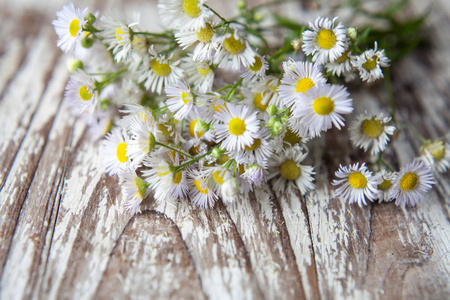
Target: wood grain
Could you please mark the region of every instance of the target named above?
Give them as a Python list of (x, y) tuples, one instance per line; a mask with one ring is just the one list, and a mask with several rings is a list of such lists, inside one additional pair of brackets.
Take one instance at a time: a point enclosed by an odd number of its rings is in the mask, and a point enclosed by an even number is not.
[[(270, 187), (258, 190), (234, 203), (217, 203), (214, 210), (202, 210), (186, 201), (175, 201), (158, 204), (149, 199), (142, 214), (132, 216), (125, 213), (118, 179), (103, 174), (98, 144), (94, 144), (88, 139), (85, 124), (71, 116), (62, 99), (68, 76), (65, 64), (66, 59), (55, 46), (56, 37), (50, 24), (56, 12), (67, 1), (57, 0), (44, 2), (27, 0), (8, 2), (0, 0), (0, 41), (0, 63), (0, 299), (315, 299), (450, 299), (450, 182), (448, 173), (438, 177), (436, 186), (417, 207), (398, 208), (393, 203), (371, 204), (363, 208), (343, 203), (329, 184), (338, 165), (367, 159), (364, 153), (355, 151), (334, 130), (311, 144), (311, 163), (315, 165), (317, 190), (304, 197), (294, 192), (276, 197)], [(413, 0), (410, 13), (422, 12), (432, 5), (426, 24), (426, 34), (431, 37), (429, 47), (416, 51), (391, 69), (398, 112), (401, 119), (416, 126), (421, 133), (429, 138), (450, 137), (448, 130), (450, 122), (449, 107), (450, 60), (449, 56), (450, 6), (447, 0), (422, 1)], [(398, 166), (418, 155), (419, 140), (403, 130), (394, 141), (387, 157)], [(363, 106), (378, 111), (387, 108), (388, 96), (380, 84), (352, 89), (352, 97)], [(147, 27), (155, 26), (156, 18), (155, 1), (102, 1), (89, 6), (97, 8), (121, 7), (130, 12), (140, 9)], [(211, 0), (210, 5), (226, 15), (233, 15), (236, 9), (228, 3)], [(311, 6), (306, 4), (280, 8), (293, 17), (306, 15), (302, 8)]]

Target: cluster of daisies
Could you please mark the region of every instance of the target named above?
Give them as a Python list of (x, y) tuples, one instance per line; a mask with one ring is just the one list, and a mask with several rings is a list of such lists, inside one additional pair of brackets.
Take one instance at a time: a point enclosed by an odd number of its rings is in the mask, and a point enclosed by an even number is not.
[[(362, 51), (357, 44), (357, 29), (344, 27), (338, 20), (318, 17), (292, 44), (293, 48), (269, 49), (265, 37), (237, 18), (229, 22), (207, 5), (205, 0), (160, 0), (158, 6), (161, 21), (166, 30), (158, 34), (141, 30), (138, 16), (131, 20), (113, 12), (101, 16), (76, 7), (71, 3), (62, 8), (53, 22), (61, 50), (70, 54), (68, 65), (72, 75), (66, 88), (65, 99), (71, 110), (87, 122), (92, 140), (103, 139), (103, 160), (107, 175), (119, 175), (126, 200), (125, 209), (136, 214), (144, 198), (151, 194), (155, 200), (186, 199), (203, 208), (212, 208), (219, 197), (225, 201), (233, 201), (269, 182), (277, 194), (296, 189), (303, 195), (315, 189), (314, 178), (315, 173), (306, 143), (332, 128), (342, 129), (345, 125), (345, 116), (353, 112), (353, 101), (344, 85), (331, 83), (330, 78), (371, 82), (383, 77), (382, 69), (390, 64), (385, 52), (375, 44), (373, 49)], [(396, 128), (390, 117), (365, 113), (357, 117), (350, 127), (350, 138), (354, 145), (378, 157), (378, 173), (363, 164), (340, 167), (332, 184), (337, 186), (336, 195), (351, 203), (365, 204), (369, 201), (396, 201), (396, 205), (417, 204), (433, 183), (432, 165), (444, 173), (448, 168), (450, 152), (447, 144), (441, 141), (429, 142), (423, 147), (424, 159), (416, 160), (396, 173), (380, 158)], [(259, 51), (257, 41), (266, 43)]]

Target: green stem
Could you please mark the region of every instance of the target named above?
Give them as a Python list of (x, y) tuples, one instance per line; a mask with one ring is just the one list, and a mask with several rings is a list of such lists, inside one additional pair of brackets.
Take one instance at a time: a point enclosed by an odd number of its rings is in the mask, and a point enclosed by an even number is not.
[(225, 23), (229, 24), (229, 22), (225, 19), (213, 9), (209, 6), (205, 4), (202, 5), (207, 8), (220, 19)]
[(115, 80), (119, 75), (127, 71), (129, 69), (123, 69), (117, 72), (113, 72), (111, 77), (108, 78), (103, 81), (97, 83), (97, 87), (94, 89), (99, 91), (99, 93), (101, 92), (103, 88), (111, 82)]
[(210, 154), (213, 151), (211, 150), (198, 157), (195, 157), (191, 160), (185, 163), (175, 167), (175, 172), (177, 172), (183, 169), (188, 166), (189, 166), (203, 158)]
[(176, 152), (187, 157), (191, 159), (193, 159), (195, 158), (190, 155), (184, 152), (172, 147), (165, 144), (159, 143), (160, 142), (155, 142), (155, 145), (158, 145), (166, 148)]
[(427, 139), (420, 133), (414, 128), (407, 124), (403, 122), (397, 121), (397, 125), (398, 124), (402, 126), (408, 130), (412, 133), (423, 143), (429, 142), (429, 140)]
[(390, 169), (388, 170), (394, 173), (395, 171), (384, 159), (380, 158), (380, 161), (386, 168)]
[(169, 36), (165, 33), (161, 34), (146, 32), (133, 32), (133, 34), (148, 35), (156, 37), (164, 38), (169, 39), (171, 39), (172, 41), (173, 37)]

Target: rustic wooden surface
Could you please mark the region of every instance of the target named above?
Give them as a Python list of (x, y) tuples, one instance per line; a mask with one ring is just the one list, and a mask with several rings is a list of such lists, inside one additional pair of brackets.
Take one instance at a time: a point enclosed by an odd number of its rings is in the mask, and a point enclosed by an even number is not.
[[(347, 205), (337, 198), (328, 183), (340, 162), (345, 163), (361, 158), (362, 153), (350, 154), (347, 143), (329, 134), (313, 146), (318, 189), (305, 197), (290, 193), (277, 199), (268, 188), (235, 203), (227, 205), (219, 201), (213, 210), (200, 209), (186, 202), (166, 203), (162, 205), (148, 204), (148, 209), (136, 217), (123, 213), (121, 195), (117, 178), (103, 175), (97, 145), (90, 142), (83, 123), (71, 117), (61, 100), (68, 75), (65, 65), (65, 58), (55, 46), (56, 37), (50, 22), (66, 0), (40, 1), (28, 0), (14, 1), (0, 0), (0, 182), (1, 196), (0, 219), (0, 299), (90, 299), (165, 299), (169, 298), (234, 299), (450, 299), (450, 183), (448, 174), (438, 177), (436, 186), (418, 207), (397, 208), (393, 203), (361, 207)], [(450, 6), (447, 0), (422, 1), (415, 0), (410, 11), (419, 13), (431, 5), (431, 12), (426, 24), (432, 41), (429, 49), (416, 51), (391, 70), (400, 118), (415, 125), (428, 138), (449, 137), (450, 37)], [(152, 1), (104, 1), (75, 3), (89, 8), (122, 7), (127, 11), (140, 10), (147, 22), (158, 19)], [(417, 156), (418, 140), (403, 131), (393, 143), (392, 160), (402, 164)], [(387, 105), (387, 97), (381, 85), (352, 91), (353, 99), (376, 109)], [(226, 14), (231, 14), (230, 4), (214, 0), (210, 4)], [(289, 11), (291, 16), (302, 15), (299, 8)]]

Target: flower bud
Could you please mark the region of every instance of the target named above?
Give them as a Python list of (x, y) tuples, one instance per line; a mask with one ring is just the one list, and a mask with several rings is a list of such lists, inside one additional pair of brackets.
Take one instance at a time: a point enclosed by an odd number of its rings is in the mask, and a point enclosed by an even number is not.
[(358, 33), (356, 28), (354, 27), (350, 27), (348, 28), (347, 29), (347, 35), (353, 40), (355, 40), (357, 37)]
[(269, 105), (267, 109), (266, 110), (267, 113), (271, 116), (273, 116), (277, 114), (278, 110), (278, 108), (274, 105)]
[(70, 58), (67, 62), (67, 66), (69, 71), (71, 72), (75, 72), (76, 70), (81, 69), (83, 68), (83, 64), (80, 59), (74, 58)]
[(223, 153), (223, 149), (222, 151), (219, 147), (216, 147), (212, 150), (211, 155), (211, 156), (215, 158), (215, 159), (219, 159), (220, 158), (222, 153)]
[(276, 135), (278, 135), (282, 133), (284, 128), (283, 124), (279, 121), (278, 121), (276, 122), (275, 122), (271, 128), (272, 128), (272, 132)]
[(197, 132), (205, 132), (209, 130), (210, 128), (209, 124), (205, 122), (202, 120), (197, 120), (196, 124), (195, 122), (194, 131)]
[(234, 178), (230, 178), (223, 183), (221, 187), (221, 193), (223, 200), (230, 202), (233, 202), (239, 194), (239, 185), (236, 179)]
[(93, 46), (94, 40), (91, 38), (86, 37), (81, 40), (81, 46), (85, 48), (89, 48)]
[(96, 17), (91, 13), (90, 13), (86, 15), (84, 19), (85, 19), (88, 24), (92, 24), (96, 21)]

